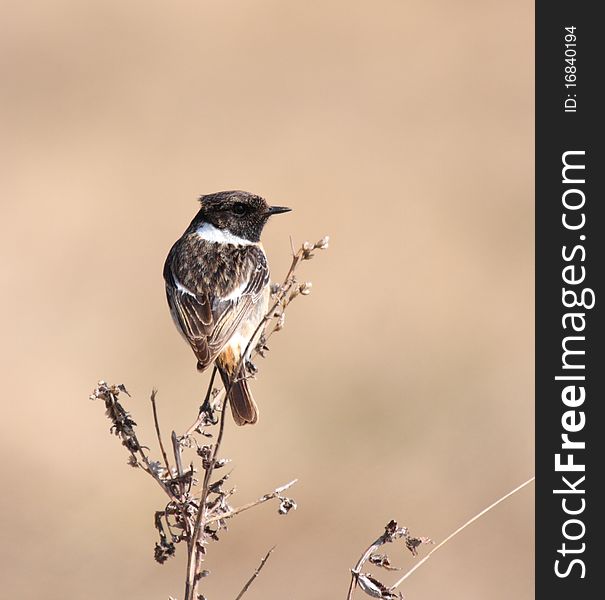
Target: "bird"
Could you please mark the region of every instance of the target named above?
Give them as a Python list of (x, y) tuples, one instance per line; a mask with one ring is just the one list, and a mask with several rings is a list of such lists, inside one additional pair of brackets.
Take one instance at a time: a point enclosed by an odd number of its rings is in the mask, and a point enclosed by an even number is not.
[(183, 234), (173, 245), (166, 259), (163, 271), (169, 308), (177, 329), (189, 344), (197, 360), (197, 369), (204, 372), (212, 363), (218, 370), (228, 394), (234, 420), (237, 425), (257, 423), (259, 411), (249, 388), (247, 379), (237, 374), (242, 364), (247, 360), (260, 334), (259, 326), (267, 313), (270, 295), (270, 274), (266, 255), (260, 239), (264, 227), (271, 216), (291, 211), (287, 206), (270, 206), (263, 197), (239, 189), (203, 195), (199, 198), (201, 207)]

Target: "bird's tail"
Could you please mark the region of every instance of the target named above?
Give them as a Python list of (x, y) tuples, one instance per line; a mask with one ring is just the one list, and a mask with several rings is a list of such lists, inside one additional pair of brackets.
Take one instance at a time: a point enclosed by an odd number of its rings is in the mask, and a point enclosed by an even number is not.
[(255, 424), (258, 419), (258, 409), (249, 389), (247, 383), (247, 379), (241, 379), (230, 384), (231, 376), (223, 368), (219, 367), (219, 371), (226, 390), (231, 385), (229, 393), (229, 402), (236, 425)]

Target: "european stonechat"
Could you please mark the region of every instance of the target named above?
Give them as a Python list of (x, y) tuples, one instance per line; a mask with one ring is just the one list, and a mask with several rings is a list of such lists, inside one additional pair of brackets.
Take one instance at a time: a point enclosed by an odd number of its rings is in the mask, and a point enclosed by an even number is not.
[(250, 354), (255, 342), (251, 340), (268, 309), (270, 290), (270, 278), (267, 260), (260, 238), (263, 229), (271, 215), (287, 212), (289, 208), (269, 205), (262, 197), (243, 191), (225, 191), (200, 197), (201, 208), (185, 232), (170, 250), (163, 271), (168, 302), (173, 319), (179, 331), (191, 347), (197, 359), (197, 367), (201, 372), (214, 362), (227, 390), (230, 384), (229, 400), (235, 422), (239, 425), (256, 423), (258, 417), (258, 408), (250, 392), (245, 377), (232, 381), (247, 349)]

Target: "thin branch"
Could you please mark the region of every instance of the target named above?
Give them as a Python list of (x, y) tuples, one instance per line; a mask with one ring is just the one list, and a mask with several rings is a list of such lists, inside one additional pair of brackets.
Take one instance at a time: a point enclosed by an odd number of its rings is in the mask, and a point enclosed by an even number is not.
[(535, 480), (535, 476), (534, 476), (512, 490), (484, 509), (466, 522), (447, 537), (436, 546), (421, 560), (413, 567), (409, 570), (394, 584), (390, 588), (390, 590), (394, 590), (398, 587), (415, 571), (431, 557), (434, 553), (467, 527), (474, 522), (501, 503), (528, 485)]
[(151, 395), (151, 399), (153, 414), (154, 423), (158, 441), (167, 471), (167, 472), (170, 477), (171, 471), (170, 466), (168, 461), (167, 454), (164, 447), (161, 435), (158, 416), (156, 402), (156, 398), (157, 390), (153, 389)]
[(173, 454), (174, 454), (178, 478), (182, 479), (184, 472), (182, 464), (181, 454), (180, 447), (180, 442), (178, 437), (176, 433), (172, 430), (171, 436), (171, 440), (173, 448)]
[[(182, 437), (185, 438), (190, 436), (197, 431), (199, 427), (203, 424), (208, 415), (205, 411), (201, 410), (200, 411), (195, 421), (185, 432)], [(215, 398), (220, 396), (220, 394), (225, 390), (221, 390)], [(215, 400), (215, 404), (219, 403), (220, 406), (220, 401)], [(209, 388), (210, 391), (212, 383)], [(211, 424), (216, 424), (215, 422)]]
[(210, 410), (210, 399), (212, 395), (214, 380), (218, 369), (216, 365), (213, 368), (210, 380), (203, 403), (200, 408), (196, 420), (187, 430), (182, 437), (184, 438), (189, 436), (195, 432), (202, 424), (207, 417)]
[(144, 450), (145, 446), (140, 443), (135, 431), (136, 424), (118, 400), (119, 394), (124, 393), (129, 396), (125, 386), (112, 386), (103, 381), (99, 381), (90, 399), (100, 399), (105, 403), (107, 417), (111, 420), (112, 424), (110, 431), (118, 436), (131, 455), (132, 464), (136, 465), (153, 478), (173, 502), (178, 500), (160, 476), (155, 468), (153, 468)]
[(222, 408), (218, 435), (213, 450), (209, 465), (205, 472), (200, 500), (195, 523), (189, 544), (186, 589), (185, 600), (195, 600), (198, 581), (197, 575), (201, 559), (200, 552), (198, 548), (198, 541), (201, 533), (205, 527), (205, 508), (208, 495), (210, 482), (213, 472), (224, 431), (226, 410), (228, 402), (228, 394), (234, 382), (230, 381)]
[(171, 440), (173, 448), (173, 455), (174, 453), (178, 481), (178, 485), (180, 492), (180, 496), (183, 497), (184, 495), (185, 487), (183, 479), (184, 475), (184, 471), (182, 463), (180, 442), (178, 437), (174, 431), (172, 431), (171, 436)]
[(347, 595), (347, 600), (352, 600), (353, 595), (362, 566), (368, 560), (372, 553), (385, 543), (384, 533), (371, 544), (360, 558), (351, 572), (351, 579), (349, 589)]
[(250, 586), (257, 577), (265, 565), (269, 557), (275, 549), (274, 545), (267, 553), (261, 561), (260, 564), (252, 575), (246, 583), (240, 592), (237, 596), (235, 600), (240, 600), (248, 590)]
[(243, 512), (280, 496), (281, 493), (289, 488), (297, 482), (298, 478), (288, 483), (267, 494), (256, 500), (230, 510), (230, 511), (210, 517), (206, 520), (206, 524), (208, 524), (221, 520), (233, 517)]
[[(154, 479), (171, 500), (171, 501), (178, 502), (178, 498), (172, 493), (168, 487), (162, 480), (155, 472), (152, 468), (149, 461), (147, 457), (141, 449), (139, 448), (138, 453), (143, 464), (138, 463), (141, 468)], [(133, 452), (130, 453), (136, 458), (136, 454)]]

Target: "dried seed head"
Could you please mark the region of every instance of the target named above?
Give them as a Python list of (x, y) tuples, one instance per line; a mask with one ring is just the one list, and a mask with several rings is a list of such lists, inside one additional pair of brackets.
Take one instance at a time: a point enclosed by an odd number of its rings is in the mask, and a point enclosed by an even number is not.
[(312, 282), (305, 282), (298, 287), (298, 289), (301, 295), (307, 295), (311, 294)]
[(258, 354), (259, 355), (263, 358), (265, 358), (268, 351), (269, 351), (269, 347), (263, 342), (265, 341), (261, 339), (257, 345), (255, 349)]
[(414, 538), (416, 537), (406, 536), (405, 543), (407, 549), (411, 552), (413, 556), (418, 556), (418, 548), (423, 544), (431, 544), (434, 542), (430, 538), (426, 537)]
[(284, 328), (285, 320), (285, 313), (281, 313), (277, 321), (277, 323), (275, 327), (275, 331), (279, 331)]
[(162, 539), (160, 543), (156, 543), (154, 551), (154, 557), (157, 562), (161, 564), (165, 563), (169, 558), (175, 555), (176, 549), (175, 545), (172, 543)]
[(323, 250), (328, 248), (329, 246), (329, 240), (330, 240), (329, 236), (325, 236), (322, 238), (317, 242), (316, 243), (314, 247), (317, 249)]
[(391, 520), (385, 527), (385, 531), (383, 535), (385, 542), (392, 542), (396, 539), (408, 536), (408, 529), (405, 527), (399, 528), (395, 520)]
[(315, 249), (315, 245), (307, 241), (305, 241), (302, 246), (302, 257), (301, 255), (302, 260), (309, 260), (314, 257), (313, 256), (313, 252), (311, 252)]
[(287, 497), (283, 497), (279, 496), (280, 504), (278, 511), (279, 514), (286, 515), (291, 510), (296, 510), (297, 506), (296, 502), (292, 499)]
[(158, 461), (150, 460), (148, 464), (150, 470), (152, 474), (161, 479), (166, 473), (166, 468)]

